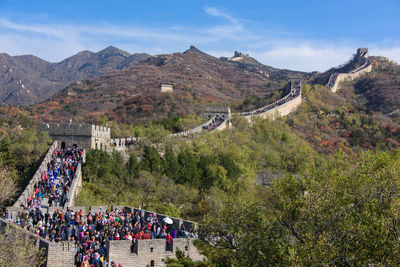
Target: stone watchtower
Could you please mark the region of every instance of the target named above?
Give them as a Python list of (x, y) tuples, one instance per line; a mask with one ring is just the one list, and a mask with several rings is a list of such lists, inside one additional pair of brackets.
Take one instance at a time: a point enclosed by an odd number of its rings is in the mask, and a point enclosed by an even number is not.
[(159, 87), (161, 93), (172, 93), (173, 91), (173, 85), (169, 84), (161, 84)]
[(356, 55), (354, 57), (354, 61), (359, 62), (359, 64), (363, 64), (368, 58), (369, 57), (368, 52), (368, 48), (358, 48), (357, 51)]
[(107, 150), (107, 143), (110, 138), (110, 128), (106, 127), (98, 126), (94, 125), (68, 124), (57, 124), (39, 123), (38, 128), (38, 132), (48, 132), (51, 137), (55, 140), (63, 147), (75, 145), (82, 147), (86, 149), (94, 149)]
[(359, 55), (361, 57), (367, 57), (367, 59), (369, 55), (368, 54), (368, 48), (358, 48), (357, 51), (357, 55)]
[(229, 106), (216, 107), (212, 107), (206, 106), (204, 112), (204, 116), (206, 120), (208, 120), (217, 115), (220, 117), (225, 118), (229, 120), (231, 117), (231, 111)]

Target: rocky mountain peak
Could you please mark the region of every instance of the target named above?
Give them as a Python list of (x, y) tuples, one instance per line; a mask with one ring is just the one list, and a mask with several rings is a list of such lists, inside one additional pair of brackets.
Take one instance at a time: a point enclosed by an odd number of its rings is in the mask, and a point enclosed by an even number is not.
[(130, 55), (129, 53), (120, 49), (110, 45), (106, 48), (98, 52), (98, 54), (109, 55), (120, 55), (125, 57), (129, 57)]

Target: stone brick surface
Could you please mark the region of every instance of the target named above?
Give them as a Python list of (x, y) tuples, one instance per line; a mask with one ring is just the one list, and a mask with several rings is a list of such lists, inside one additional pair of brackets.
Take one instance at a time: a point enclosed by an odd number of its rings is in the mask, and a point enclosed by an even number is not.
[(178, 247), (184, 254), (194, 260), (203, 260), (204, 256), (201, 255), (193, 243), (194, 239), (173, 239), (172, 244), (172, 251), (166, 251), (166, 239), (156, 239), (154, 240), (138, 240), (137, 253), (132, 252), (132, 242), (128, 240), (110, 241), (110, 245), (109, 256), (110, 262), (113, 261), (124, 266), (136, 266), (140, 267), (153, 266), (166, 266), (165, 261), (167, 257), (171, 258), (175, 258), (175, 254)]

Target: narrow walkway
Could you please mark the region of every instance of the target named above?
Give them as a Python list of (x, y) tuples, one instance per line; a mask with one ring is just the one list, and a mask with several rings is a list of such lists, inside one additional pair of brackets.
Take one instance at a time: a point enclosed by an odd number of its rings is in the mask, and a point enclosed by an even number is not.
[[(56, 161), (58, 172), (57, 179), (51, 178), (48, 179), (54, 179), (53, 182), (55, 186), (56, 192), (58, 191), (58, 195), (60, 199), (61, 196), (63, 191), (63, 183), (65, 183), (65, 173), (61, 174), (61, 171), (63, 167), (63, 158), (57, 156)], [(45, 214), (50, 206), (49, 204), (50, 202), (51, 192), (50, 194), (51, 190), (49, 187), (49, 190), (44, 196), (41, 203), (41, 210), (43, 214)], [(62, 205), (54, 200), (52, 202), (52, 207), (60, 207), (58, 206)]]

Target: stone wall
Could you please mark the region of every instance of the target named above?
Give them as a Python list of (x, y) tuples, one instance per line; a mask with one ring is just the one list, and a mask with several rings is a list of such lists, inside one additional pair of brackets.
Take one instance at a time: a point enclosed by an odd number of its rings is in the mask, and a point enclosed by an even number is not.
[(38, 123), (38, 130), (41, 132), (48, 132), (51, 137), (55, 140), (59, 142), (60, 145), (64, 144), (66, 147), (71, 146), (75, 144), (80, 147), (87, 149), (96, 149), (107, 150), (107, 143), (110, 138), (110, 128), (106, 127), (99, 126), (93, 125), (69, 124), (56, 124)]
[(206, 106), (204, 110), (204, 115), (205, 119), (209, 119), (215, 116), (224, 117), (229, 119), (231, 116), (231, 110), (229, 106), (213, 107)]
[(107, 150), (108, 141), (110, 140), (111, 134), (111, 129), (107, 127), (92, 125), (91, 124), (92, 129), (91, 130), (91, 135), (92, 139), (91, 142), (91, 146), (90, 148), (94, 149)]
[[(185, 253), (185, 255), (196, 261), (201, 260), (205, 258), (197, 249), (194, 245), (194, 239), (184, 238), (176, 238), (172, 240), (172, 250), (166, 250), (166, 239), (161, 239), (139, 240), (138, 239), (136, 249), (133, 249), (133, 245), (131, 241), (127, 240), (117, 240), (109, 241), (109, 263), (113, 261), (124, 266), (151, 266), (153, 260), (154, 266), (166, 266), (162, 259), (171, 258), (175, 258), (175, 254), (178, 248)], [(0, 234), (4, 234), (4, 230), (7, 225), (17, 228), (31, 237), (37, 251), (43, 251), (46, 262), (41, 266), (54, 267), (69, 267), (74, 265), (75, 252), (75, 246), (74, 242), (62, 242), (54, 243), (40, 237), (26, 230), (8, 222), (0, 217)], [(78, 212), (80, 207), (72, 207)]]
[[(82, 187), (82, 165), (83, 164), (79, 163), (75, 173), (75, 178), (72, 182), (72, 183), (70, 187), (70, 191), (68, 193), (68, 197), (67, 195), (68, 200), (65, 204), (65, 207), (69, 208), (73, 206), (75, 206), (76, 200), (77, 197)], [(85, 158), (85, 155), (86, 151), (84, 150), (83, 149), (82, 158)]]
[(69, 267), (74, 266), (75, 248), (74, 243), (70, 242), (65, 242), (55, 243), (51, 242), (32, 233), (22, 228), (8, 222), (1, 218), (0, 219), (0, 233), (4, 234), (5, 227), (8, 225), (17, 229), (30, 237), (35, 248), (36, 253), (43, 252), (46, 260), (41, 266), (48, 267)]
[(65, 241), (67, 242), (63, 242), (53, 243), (54, 242), (43, 243), (42, 246), (43, 248), (44, 246), (47, 251), (46, 256), (47, 261), (45, 266), (50, 267), (54, 266), (55, 267), (69, 267), (74, 266), (75, 252), (76, 252), (75, 248), (75, 244), (73, 242), (69, 242)]
[(254, 116), (260, 116), (263, 118), (267, 118), (274, 119), (280, 116), (286, 116), (297, 110), (298, 106), (300, 106), (302, 100), (301, 97), (301, 91), (298, 96), (291, 100), (264, 113)]
[(178, 137), (189, 136), (202, 132), (204, 130), (203, 127), (204, 126), (208, 126), (216, 117), (214, 116), (204, 123), (196, 127), (182, 132), (171, 134), (172, 137)]
[(113, 261), (124, 266), (136, 266), (140, 267), (153, 266), (166, 266), (164, 261), (167, 257), (174, 258), (177, 248), (184, 252), (186, 256), (187, 256), (193, 260), (203, 260), (205, 257), (201, 255), (193, 243), (194, 239), (173, 239), (171, 247), (172, 251), (166, 249), (166, 239), (154, 239), (152, 240), (138, 240), (137, 249), (133, 250), (131, 241), (127, 240), (114, 241), (110, 241), (109, 246), (109, 262)]
[(336, 80), (330, 90), (333, 93), (337, 92), (340, 88), (340, 83), (343, 81), (351, 81), (357, 78), (358, 78), (366, 73), (371, 72), (372, 70), (372, 64), (368, 64), (367, 66), (362, 68), (363, 69), (357, 69), (357, 71), (349, 73), (341, 73), (337, 74)]
[(47, 152), (39, 167), (35, 173), (22, 193), (14, 204), (13, 207), (17, 208), (21, 206), (25, 206), (27, 198), (33, 194), (35, 184), (40, 181), (42, 173), (47, 170), (47, 164), (51, 162), (53, 152), (56, 148), (58, 144), (55, 140)]
[(329, 80), (327, 86), (330, 87), (331, 92), (333, 93), (337, 92), (340, 88), (340, 83), (344, 81), (351, 81), (367, 73), (372, 71), (372, 65), (369, 59), (368, 50), (367, 48), (359, 48), (353, 60), (357, 60), (360, 63), (362, 63), (362, 65), (354, 70), (348, 73), (334, 73), (331, 75)]
[(167, 84), (162, 84), (161, 83), (160, 88), (161, 93), (172, 93), (173, 91), (173, 85)]
[[(260, 110), (264, 109), (268, 106), (277, 103), (283, 99), (281, 99), (273, 103), (261, 108), (248, 112), (243, 112), (238, 114), (239, 116), (243, 116), (244, 117), (251, 123), (254, 119), (258, 117), (263, 119), (268, 118), (273, 120), (280, 116), (286, 116), (293, 112), (297, 110), (298, 106), (300, 106), (302, 100), (301, 95), (302, 97), (301, 90), (301, 83), (300, 86), (300, 91), (298, 95), (285, 103), (277, 105), (275, 107), (264, 112), (257, 112)], [(284, 97), (284, 98), (289, 97), (289, 95), (293, 92), (295, 84), (293, 81), (291, 85), (291, 90), (289, 94)]]

